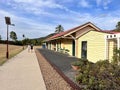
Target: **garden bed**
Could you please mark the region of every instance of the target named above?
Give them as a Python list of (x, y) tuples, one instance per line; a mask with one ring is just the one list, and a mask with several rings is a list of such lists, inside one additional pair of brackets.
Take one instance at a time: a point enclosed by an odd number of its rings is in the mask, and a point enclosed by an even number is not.
[[(99, 62), (92, 64), (94, 63), (89, 63), (89, 61), (81, 66), (80, 65), (80, 69), (76, 71), (77, 73), (75, 77), (76, 82), (81, 86), (82, 90), (119, 90), (120, 88), (120, 66), (116, 64), (109, 63), (109, 61), (108, 60), (104, 60), (102, 61), (97, 61)], [(81, 61), (80, 59), (79, 63), (81, 62), (83, 63), (82, 59)]]

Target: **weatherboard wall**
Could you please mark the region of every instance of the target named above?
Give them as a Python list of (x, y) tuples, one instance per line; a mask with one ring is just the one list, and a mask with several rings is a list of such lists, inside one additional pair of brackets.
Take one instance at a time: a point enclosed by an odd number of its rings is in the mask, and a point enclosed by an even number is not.
[(94, 31), (89, 31), (89, 32), (78, 38), (78, 52), (77, 50), (78, 54), (77, 52), (77, 57), (81, 58), (81, 50), (82, 46), (81, 45), (82, 41), (87, 41), (87, 58), (89, 61), (96, 62), (99, 60), (104, 60), (105, 58), (105, 41), (104, 37), (105, 33)]
[(66, 39), (62, 39), (61, 48), (64, 49), (68, 49), (69, 50), (68, 54), (71, 55), (72, 55), (72, 40)]

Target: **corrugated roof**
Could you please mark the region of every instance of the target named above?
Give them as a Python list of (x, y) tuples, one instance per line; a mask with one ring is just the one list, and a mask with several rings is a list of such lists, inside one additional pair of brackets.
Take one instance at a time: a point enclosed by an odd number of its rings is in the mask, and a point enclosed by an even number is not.
[(89, 24), (87, 25), (92, 25), (99, 30), (96, 31), (101, 32), (112, 34), (120, 33), (120, 32), (116, 32), (111, 30), (101, 30), (101, 29), (97, 27), (93, 24), (90, 22), (88, 22), (84, 24), (71, 29), (60, 33), (56, 34), (55, 35), (51, 37), (46, 39), (45, 41), (49, 41), (55, 39), (59, 37), (61, 37), (72, 32), (77, 29), (82, 27), (83, 26)]
[(104, 32), (110, 34), (115, 34), (120, 33), (120, 32), (118, 32), (111, 30), (103, 30), (100, 32)]
[(46, 39), (45, 41), (48, 41), (58, 37), (62, 36), (71, 32), (85, 25), (90, 24), (94, 25), (94, 26), (100, 30), (100, 29), (90, 22), (88, 22), (84, 24), (71, 29), (60, 33), (56, 34), (55, 35), (51, 37)]

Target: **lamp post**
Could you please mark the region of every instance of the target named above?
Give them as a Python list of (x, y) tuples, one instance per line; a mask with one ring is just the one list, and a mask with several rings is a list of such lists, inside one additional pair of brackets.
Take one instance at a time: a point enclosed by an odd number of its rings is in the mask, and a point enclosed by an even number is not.
[(8, 38), (9, 30), (8, 32), (9, 25), (16, 26), (13, 24), (11, 24), (10, 17), (5, 17), (5, 19), (7, 26), (7, 46), (6, 57), (8, 60), (9, 56), (9, 52), (8, 45), (9, 43)]

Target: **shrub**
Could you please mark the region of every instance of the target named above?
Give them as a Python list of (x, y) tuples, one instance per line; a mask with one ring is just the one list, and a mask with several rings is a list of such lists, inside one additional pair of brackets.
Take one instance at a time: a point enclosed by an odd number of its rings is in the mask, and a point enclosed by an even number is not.
[(71, 65), (78, 66), (83, 66), (88, 64), (86, 63), (89, 63), (87, 59), (80, 59), (77, 61), (75, 61), (71, 63)]
[(118, 65), (109, 63), (109, 61), (107, 60), (102, 60), (104, 61), (101, 60), (94, 64), (88, 63), (84, 65), (83, 66), (79, 71), (76, 77), (75, 76), (75, 80), (81, 85), (83, 85), (84, 89), (83, 87), (83, 90), (119, 90), (120, 86), (120, 66)]
[(74, 61), (76, 62), (72, 62), (71, 65), (78, 66), (83, 66), (84, 64), (84, 62), (78, 61)]
[(119, 64), (120, 62), (120, 47), (118, 50), (116, 46), (113, 50), (113, 58), (112, 63), (115, 64)]
[(79, 74), (75, 76), (75, 79), (79, 84), (83, 82), (82, 81), (83, 76), (82, 75), (84, 74), (80, 73)]
[(64, 53), (68, 54), (69, 50), (67, 49), (64, 48), (66, 47), (62, 48), (64, 49), (60, 48), (60, 52), (63, 53)]
[(65, 49), (65, 53), (68, 53), (70, 51), (67, 49)]

